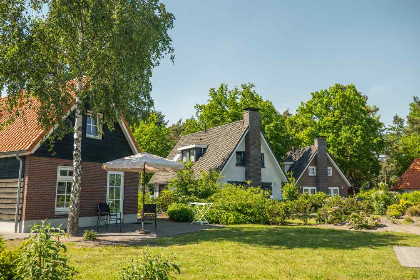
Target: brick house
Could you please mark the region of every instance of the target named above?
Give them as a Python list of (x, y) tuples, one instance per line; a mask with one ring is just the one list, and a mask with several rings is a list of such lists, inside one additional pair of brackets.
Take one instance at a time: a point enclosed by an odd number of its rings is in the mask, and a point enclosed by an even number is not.
[(326, 138), (316, 138), (314, 141), (314, 145), (290, 152), (284, 162), (284, 167), (287, 173), (291, 173), (295, 179), (301, 193), (314, 194), (319, 191), (322, 191), (330, 195), (338, 195), (347, 197), (351, 184), (330, 155), (328, 154), (326, 144)]
[(402, 192), (407, 192), (420, 191), (420, 158), (416, 158), (412, 163), (409, 168), (405, 171), (403, 175), (401, 175), (397, 181), (390, 189), (390, 190)]
[[(203, 171), (218, 170), (222, 176), (220, 183), (246, 184), (246, 181), (250, 181), (252, 185), (270, 189), (275, 198), (281, 199), (281, 189), (282, 185), (287, 179), (281, 167), (277, 161), (261, 131), (260, 116), (258, 109), (252, 108), (247, 108), (243, 115), (243, 120), (238, 121), (223, 125), (207, 130), (182, 136), (167, 158), (171, 160), (190, 161), (194, 162), (192, 169), (197, 178)], [(176, 173), (167, 172), (154, 174), (149, 183), (154, 185), (155, 191), (155, 196), (159, 196), (159, 191), (163, 189), (170, 180), (176, 177)]]
[[(72, 166), (73, 138), (72, 133), (66, 134), (62, 140), (56, 140), (51, 151), (43, 140), (54, 132), (44, 130), (37, 124), (37, 103), (33, 101), (31, 106), (27, 104), (23, 105), (21, 109), (24, 114), (15, 119), (15, 121), (0, 131), (0, 232), (13, 232), (17, 226), (17, 232), (28, 232), (32, 225), (46, 219), (54, 226), (67, 226), (67, 214), (68, 214), (73, 171)], [(102, 169), (102, 163), (138, 153), (139, 149), (137, 144), (124, 117), (115, 125), (112, 131), (105, 125), (101, 126), (100, 121), (88, 114), (83, 116), (82, 155), (82, 185), (80, 211), (80, 227), (96, 225), (97, 215), (97, 204), (101, 202), (109, 202), (114, 212), (122, 212), (125, 223), (137, 221), (137, 208), (138, 174), (134, 173), (108, 172)], [(21, 191), (19, 204), (17, 208), (17, 189), (19, 177), (21, 171)], [(4, 113), (0, 117), (0, 124), (9, 117)], [(68, 118), (74, 118), (73, 107), (69, 112)], [(20, 171), (20, 159), (23, 163)]]

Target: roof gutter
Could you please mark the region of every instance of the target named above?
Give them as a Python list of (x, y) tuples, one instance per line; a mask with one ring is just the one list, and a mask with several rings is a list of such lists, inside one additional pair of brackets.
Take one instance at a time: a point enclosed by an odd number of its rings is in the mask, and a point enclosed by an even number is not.
[(15, 228), (14, 232), (16, 233), (18, 232), (19, 214), (20, 202), (21, 186), (22, 176), (23, 162), (21, 158), (19, 157), (19, 153), (16, 153), (15, 156), (18, 161), (19, 159), (19, 172), (18, 183), (17, 196), (16, 203), (15, 222)]
[(15, 157), (17, 156), (15, 155), (24, 156), (30, 154), (30, 152), (26, 150), (20, 150), (16, 151), (12, 151), (4, 152), (0, 152), (0, 158)]

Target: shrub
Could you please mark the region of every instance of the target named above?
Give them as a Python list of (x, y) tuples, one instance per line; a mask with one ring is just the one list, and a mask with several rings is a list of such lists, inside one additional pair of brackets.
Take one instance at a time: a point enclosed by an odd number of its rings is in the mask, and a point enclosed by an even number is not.
[(302, 221), (305, 225), (309, 223), (308, 222), (311, 212), (312, 208), (312, 204), (309, 198), (309, 195), (301, 195), (299, 198), (291, 203), (293, 216)]
[(412, 206), (407, 209), (405, 213), (407, 214), (405, 215), (408, 215), (412, 217), (419, 217), (420, 215), (420, 204), (417, 205), (413, 206)]
[(138, 280), (142, 279), (147, 280), (166, 280), (173, 279), (170, 272), (176, 272), (179, 274), (181, 273), (179, 267), (168, 260), (163, 258), (160, 254), (153, 255), (149, 253), (147, 249), (143, 251), (143, 256), (138, 260), (133, 262), (129, 265), (123, 268), (119, 275), (118, 279), (125, 280)]
[(317, 192), (316, 194), (308, 196), (311, 202), (312, 206), (312, 211), (315, 212), (323, 206), (325, 199), (329, 196), (324, 192)]
[(189, 222), (193, 221), (194, 217), (194, 214), (192, 210), (188, 205), (179, 203), (172, 203), (168, 208), (168, 215), (170, 219), (176, 222)]
[(374, 214), (385, 214), (388, 206), (393, 204), (397, 204), (399, 201), (399, 194), (395, 192), (391, 192), (387, 190), (383, 189), (372, 189), (368, 191), (364, 191), (360, 192), (359, 197), (368, 204), (369, 208), (373, 209)]
[(96, 241), (97, 239), (97, 232), (93, 230), (85, 230), (83, 236), (83, 240), (86, 241)]
[(414, 221), (411, 217), (407, 216), (404, 218), (404, 220), (405, 222), (414, 223)]
[(229, 224), (251, 223), (268, 224), (268, 215), (266, 209), (266, 204), (270, 201), (269, 196), (269, 192), (257, 187), (239, 186), (230, 184), (226, 184), (220, 191), (215, 194), (210, 198), (213, 202), (213, 204), (206, 216), (210, 223)]
[(31, 229), (29, 239), (22, 245), (17, 263), (17, 275), (23, 279), (63, 279), (61, 280), (72, 279), (75, 275), (75, 270), (67, 262), (67, 257), (63, 256), (62, 252), (66, 252), (66, 246), (59, 241), (60, 237), (66, 234), (61, 228), (53, 228), (43, 222), (42, 225), (34, 225)]
[(285, 223), (285, 221), (291, 217), (291, 210), (290, 203), (286, 202), (282, 202), (275, 200), (273, 200), (266, 204), (266, 209), (269, 223), (275, 225), (280, 225)]
[(400, 218), (403, 214), (403, 213), (400, 208), (398, 204), (393, 204), (389, 206), (388, 206), (387, 210), (386, 215), (391, 218)]
[(155, 200), (157, 206), (158, 212), (167, 212), (169, 205), (173, 203), (174, 201), (173, 196), (174, 198), (174, 192), (171, 190), (164, 190), (160, 192), (158, 197)]
[(335, 225), (343, 223), (348, 220), (348, 216), (355, 212), (365, 211), (364, 205), (355, 198), (344, 198), (337, 196), (332, 196), (334, 197), (329, 197), (324, 200), (324, 204), (318, 211), (317, 219), (316, 219), (318, 223), (335, 224)]
[(355, 213), (357, 212), (350, 214), (348, 221), (351, 227), (355, 229), (374, 229), (378, 227), (380, 223), (380, 221), (378, 217), (374, 216), (368, 217), (366, 213), (364, 212)]
[[(141, 187), (138, 193), (138, 213), (142, 213), (141, 212), (143, 208), (143, 193), (142, 188), (144, 187)], [(148, 190), (146, 188), (145, 199), (145, 203), (152, 203), (153, 201), (151, 197), (150, 192), (146, 191)]]
[(413, 191), (415, 192), (405, 193), (401, 194), (401, 195), (400, 199), (403, 200), (409, 201), (416, 205), (420, 204), (420, 191)]
[(9, 250), (5, 248), (3, 239), (0, 235), (0, 280), (5, 280), (14, 279), (17, 275), (15, 274), (16, 268), (16, 264), (15, 262), (17, 258), (17, 251), (15, 250)]
[(292, 201), (298, 199), (299, 195), (300, 195), (296, 181), (294, 177), (289, 175), (288, 182), (283, 185), (282, 188), (282, 196), (283, 200), (290, 200)]

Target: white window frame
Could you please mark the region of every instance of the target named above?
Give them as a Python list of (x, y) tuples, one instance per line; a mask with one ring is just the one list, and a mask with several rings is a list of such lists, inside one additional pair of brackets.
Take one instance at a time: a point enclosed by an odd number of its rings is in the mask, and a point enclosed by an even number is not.
[[(316, 194), (317, 192), (317, 191), (316, 187), (304, 187), (302, 188), (304, 195), (306, 190), (307, 192), (308, 190), (308, 194), (310, 195)], [(314, 193), (312, 194), (311, 191), (314, 190)]]
[(112, 174), (121, 175), (121, 179), (120, 196), (120, 212), (122, 217), (123, 217), (124, 191), (124, 181), (125, 177), (124, 176), (124, 172), (114, 171), (108, 171), (107, 174), (107, 187), (106, 200), (109, 205), (109, 197), (110, 179), (110, 175)]
[[(69, 209), (69, 207), (57, 207), (58, 188), (59, 182), (73, 182), (73, 176), (61, 176), (60, 173), (61, 170), (72, 171), (73, 173), (73, 167), (69, 166), (58, 166), (57, 169), (57, 179), (56, 186), (55, 205), (55, 213), (58, 214), (64, 214), (68, 213)], [(67, 195), (67, 189), (66, 187), (64, 196), (66, 197)]]
[(327, 167), (328, 172), (328, 176), (331, 177), (332, 177), (332, 167)]
[[(328, 188), (329, 190), (329, 194), (330, 196), (334, 196), (335, 195), (340, 196), (339, 189), (339, 187), (330, 187)], [(331, 191), (336, 190), (337, 192), (337, 194), (333, 194), (333, 192)]]
[[(88, 112), (86, 116), (86, 127), (85, 129), (86, 137), (89, 138), (102, 140), (102, 123), (101, 118), (102, 120), (102, 114), (98, 114), (95, 122), (94, 118), (92, 117), (92, 113)], [(87, 131), (88, 125), (88, 118), (90, 118), (94, 123), (93, 125), (92, 123), (88, 126), (91, 126), (91, 130), (92, 132), (92, 127), (96, 127), (96, 129), (97, 135), (90, 134), (89, 135)]]
[(308, 172), (309, 176), (316, 176), (316, 166), (309, 166), (308, 168)]

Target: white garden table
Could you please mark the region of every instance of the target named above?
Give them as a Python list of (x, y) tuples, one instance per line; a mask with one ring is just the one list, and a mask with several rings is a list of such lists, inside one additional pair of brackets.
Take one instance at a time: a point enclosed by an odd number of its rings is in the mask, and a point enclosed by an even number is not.
[(212, 205), (212, 203), (191, 202), (190, 202), (188, 204), (191, 208), (195, 216), (193, 221), (192, 224), (197, 223), (202, 225), (205, 224), (209, 224), (209, 223), (205, 217), (205, 215)]

